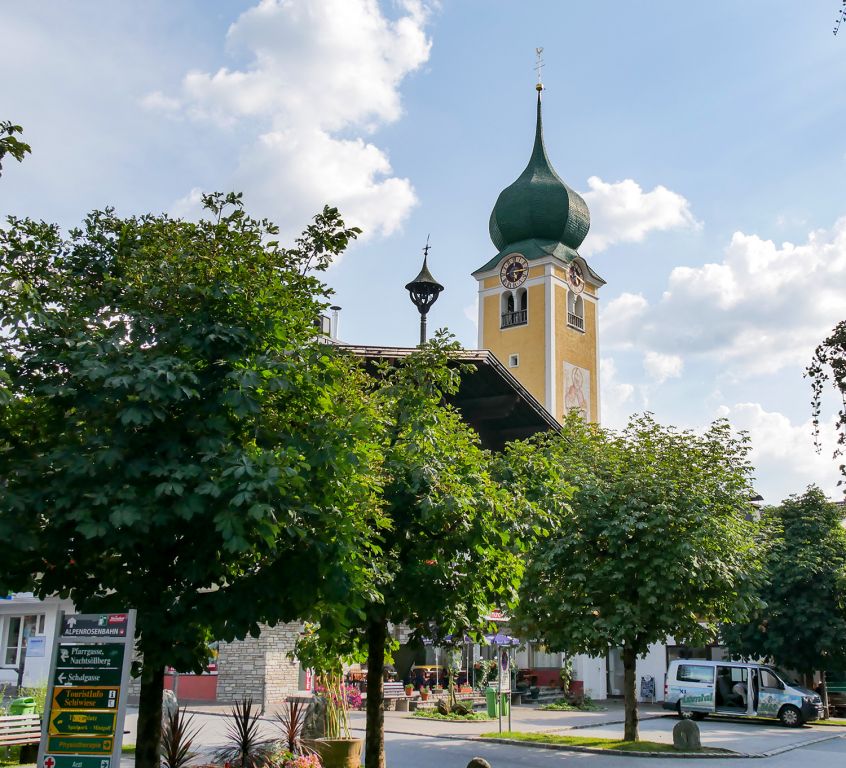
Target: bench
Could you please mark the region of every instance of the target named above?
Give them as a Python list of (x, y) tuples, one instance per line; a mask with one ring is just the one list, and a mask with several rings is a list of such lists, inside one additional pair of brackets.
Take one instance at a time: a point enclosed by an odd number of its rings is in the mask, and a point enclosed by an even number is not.
[(22, 746), (20, 763), (35, 762), (37, 755), (37, 749), (41, 736), (41, 716), (36, 714), (28, 715), (0, 716), (0, 748), (15, 746)]
[(393, 704), (395, 706), (401, 702), (407, 706), (408, 698), (405, 693), (405, 688), (403, 682), (384, 682), (383, 688), (384, 709), (389, 710)]

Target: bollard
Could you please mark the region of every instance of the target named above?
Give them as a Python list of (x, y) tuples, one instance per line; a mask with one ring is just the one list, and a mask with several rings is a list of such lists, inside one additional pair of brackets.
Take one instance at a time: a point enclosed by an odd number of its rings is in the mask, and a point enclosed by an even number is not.
[(691, 720), (682, 720), (673, 727), (673, 745), (676, 750), (685, 751), (697, 751), (701, 748), (700, 731), (698, 726)]
[(490, 763), (486, 760), (480, 757), (475, 757), (467, 764), (467, 768), (491, 768)]

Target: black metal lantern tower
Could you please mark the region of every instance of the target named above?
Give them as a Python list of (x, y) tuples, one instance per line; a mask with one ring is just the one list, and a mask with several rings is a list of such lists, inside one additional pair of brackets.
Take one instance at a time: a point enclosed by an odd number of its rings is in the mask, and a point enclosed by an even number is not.
[(411, 300), (417, 308), (420, 314), (420, 345), (425, 344), (427, 333), (427, 313), (445, 287), (436, 281), (428, 270), (427, 261), (428, 252), (430, 248), (427, 237), (427, 243), (423, 250), (424, 254), (424, 260), (422, 268), (417, 277), (405, 286), (409, 293)]

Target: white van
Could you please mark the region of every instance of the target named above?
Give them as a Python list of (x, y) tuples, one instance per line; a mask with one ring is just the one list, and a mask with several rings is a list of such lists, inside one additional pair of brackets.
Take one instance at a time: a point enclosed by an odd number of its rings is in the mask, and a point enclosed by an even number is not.
[(714, 661), (694, 659), (679, 659), (671, 661), (667, 674), (664, 693), (664, 708), (676, 711), (679, 715), (702, 719), (709, 714), (721, 714), (739, 717), (777, 717), (784, 726), (797, 727), (806, 722), (819, 719), (824, 714), (820, 696), (811, 690), (801, 687), (784, 672), (772, 666), (742, 662)]

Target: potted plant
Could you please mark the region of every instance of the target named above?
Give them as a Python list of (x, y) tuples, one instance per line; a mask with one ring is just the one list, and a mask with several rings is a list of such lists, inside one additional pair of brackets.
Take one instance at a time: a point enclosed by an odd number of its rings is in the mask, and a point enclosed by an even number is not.
[(324, 631), (317, 625), (308, 625), (305, 634), (299, 638), (293, 653), (306, 666), (313, 669), (318, 680), (317, 694), (322, 700), (324, 711), (324, 736), (311, 741), (306, 745), (317, 753), (324, 768), (360, 768), (363, 740), (350, 736), (349, 709), (351, 705), (360, 706), (362, 696), (356, 687), (344, 685), (343, 666), (345, 661), (353, 660), (356, 649), (349, 647), (344, 638), (331, 635)]
[(421, 701), (427, 701), (429, 696), (429, 689), (425, 686), (421, 685), (419, 690), (420, 694)]
[(411, 697), (413, 694), (413, 685), (410, 683), (406, 683), (404, 686), (404, 690), (406, 697)]

